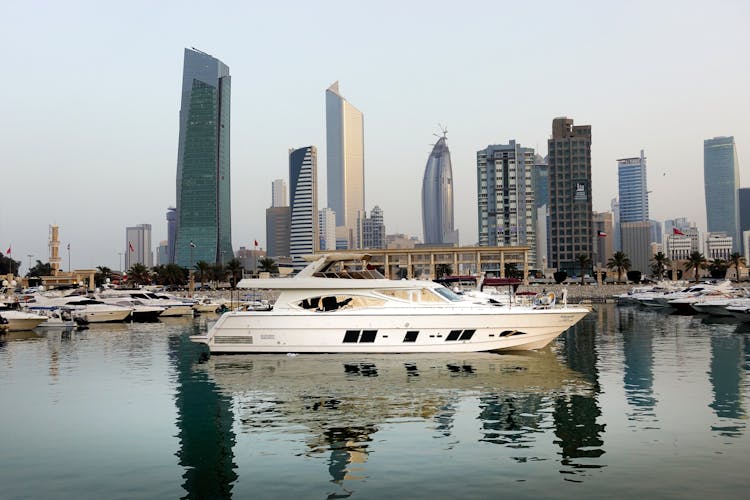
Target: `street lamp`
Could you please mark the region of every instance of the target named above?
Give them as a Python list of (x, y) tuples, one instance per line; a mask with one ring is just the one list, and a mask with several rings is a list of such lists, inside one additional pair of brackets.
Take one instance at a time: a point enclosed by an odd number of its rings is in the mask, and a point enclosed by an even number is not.
[(28, 259), (29, 257), (28, 271), (26, 272), (30, 272), (32, 265), (31, 267), (32, 262), (33, 254), (27, 254)]

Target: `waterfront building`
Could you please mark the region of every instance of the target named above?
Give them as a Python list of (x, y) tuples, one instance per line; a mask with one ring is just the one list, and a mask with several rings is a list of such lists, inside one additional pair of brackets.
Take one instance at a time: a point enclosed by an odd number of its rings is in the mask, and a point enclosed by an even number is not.
[(319, 249), (317, 195), (317, 149), (314, 145), (301, 148), (289, 150), (290, 213), (290, 247), (289, 254), (292, 258), (293, 267), (298, 270), (304, 268), (307, 264), (302, 257), (312, 254)]
[(512, 139), (507, 145), (491, 145), (477, 152), (478, 231), (479, 246), (530, 246), (529, 259), (536, 265), (536, 207), (532, 185), (532, 180), (535, 162), (535, 156), (533, 148), (523, 148)]
[(167, 243), (167, 256), (168, 260), (167, 263), (175, 263), (175, 249), (177, 229), (177, 216), (176, 207), (168, 207), (166, 215), (168, 236)]
[(651, 224), (647, 221), (642, 221), (638, 222), (621, 222), (622, 251), (627, 255), (631, 263), (631, 270), (641, 272), (645, 275), (650, 274), (651, 244)]
[(446, 131), (444, 131), (443, 136), (438, 139), (429, 156), (425, 168), (422, 189), (422, 217), (424, 242), (431, 245), (458, 244), (458, 233), (454, 228), (453, 179), (450, 152), (446, 142)]
[(170, 263), (169, 259), (168, 248), (168, 240), (162, 240), (156, 248), (156, 265), (160, 266), (161, 265), (166, 265)]
[(582, 254), (593, 258), (593, 240), (591, 176), (591, 125), (574, 126), (573, 119), (565, 117), (553, 119), (552, 128), (552, 138), (548, 140), (550, 215), (550, 267), (566, 272), (571, 276), (578, 271), (577, 257)]
[(151, 224), (141, 224), (126, 228), (125, 259), (125, 270), (130, 269), (134, 264), (139, 263), (149, 268), (153, 267), (153, 254), (151, 248)]
[(549, 258), (549, 170), (547, 158), (540, 155), (536, 154), (534, 158), (534, 166), (532, 178), (532, 189), (534, 193), (536, 212), (536, 268), (544, 272), (548, 266)]
[(338, 81), (336, 81), (326, 91), (327, 184), (328, 207), (335, 211), (337, 240), (346, 241), (348, 249), (354, 247), (357, 214), (359, 210), (364, 210), (365, 191), (364, 180), (364, 149), (363, 114), (340, 95)]
[(593, 260), (594, 266), (606, 271), (607, 263), (614, 253), (613, 240), (613, 216), (612, 212), (594, 212), (592, 215), (596, 238), (594, 248), (594, 256)]
[(640, 222), (649, 220), (649, 205), (647, 183), (646, 158), (642, 149), (639, 157), (626, 158), (617, 160), (618, 166), (618, 188), (619, 210), (619, 220), (621, 224), (627, 222)]
[(266, 237), (267, 255), (276, 260), (282, 257), (289, 257), (290, 253), (290, 226), (291, 214), (289, 205), (279, 207), (270, 207), (266, 209)]
[(272, 182), (272, 202), (271, 207), (284, 207), (288, 206), (287, 195), (287, 187), (286, 182), (282, 179), (277, 179)]
[(175, 262), (181, 266), (191, 268), (197, 261), (220, 262), (222, 254), (233, 255), (231, 235), (230, 164), (230, 109), (231, 79), (228, 66), (216, 58), (195, 49), (185, 49), (180, 117), (177, 175), (177, 219), (175, 253)]
[(709, 232), (706, 237), (705, 256), (708, 260), (722, 259), (728, 261), (732, 253), (733, 245), (734, 245), (733, 238), (725, 233), (711, 233)]
[(358, 237), (357, 248), (364, 249), (386, 249), (386, 232), (384, 222), (382, 209), (377, 205), (373, 207), (368, 218), (366, 211), (360, 211), (358, 215), (357, 226), (357, 231)]
[[(747, 231), (750, 231), (750, 188), (740, 188), (738, 191), (739, 215), (739, 231), (742, 236), (742, 252), (746, 255), (750, 253), (750, 248), (748, 248), (747, 241), (743, 234)], [(748, 261), (749, 265), (750, 261)]]
[(707, 224), (708, 233), (723, 232), (732, 237), (735, 243), (739, 243), (739, 204), (738, 200), (739, 178), (739, 167), (734, 137), (730, 136), (704, 140), (704, 178)]
[(670, 259), (675, 263), (688, 259), (692, 251), (692, 242), (690, 236), (675, 234), (668, 234), (665, 240), (666, 244), (665, 253), (669, 259)]

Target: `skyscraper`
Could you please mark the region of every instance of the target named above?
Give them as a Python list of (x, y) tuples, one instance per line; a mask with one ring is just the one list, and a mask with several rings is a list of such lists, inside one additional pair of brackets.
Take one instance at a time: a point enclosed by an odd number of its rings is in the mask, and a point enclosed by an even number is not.
[(640, 222), (649, 220), (649, 207), (647, 183), (646, 158), (642, 149), (639, 157), (627, 158), (617, 160), (618, 164), (619, 221), (620, 223), (631, 222)]
[(151, 230), (152, 228), (150, 224), (141, 224), (126, 228), (125, 261), (125, 270), (130, 269), (132, 265), (139, 263), (149, 268), (153, 266), (153, 254), (151, 248)]
[(522, 245), (530, 247), (529, 260), (536, 264), (536, 205), (532, 188), (535, 159), (534, 149), (522, 147), (512, 139), (508, 145), (490, 145), (485, 149), (477, 152), (478, 227), (479, 246), (517, 246)]
[(548, 267), (549, 257), (549, 174), (548, 160), (537, 153), (534, 160), (535, 164), (532, 179), (532, 189), (534, 193), (536, 210), (536, 241), (537, 247), (536, 268), (543, 272)]
[[(741, 237), (745, 231), (750, 231), (750, 188), (740, 188), (738, 191), (739, 215), (739, 230)], [(747, 242), (743, 235), (742, 240), (744, 249), (741, 251), (746, 255), (750, 252), (750, 248), (748, 248)]]
[(336, 241), (335, 230), (336, 226), (335, 217), (335, 213), (328, 207), (319, 210), (319, 226), (320, 249), (323, 250), (336, 250)]
[(168, 235), (167, 244), (167, 261), (165, 264), (175, 262), (175, 252), (177, 220), (177, 213), (175, 207), (168, 207), (166, 215)]
[(427, 161), (423, 178), (422, 195), (422, 219), (425, 245), (458, 244), (458, 233), (454, 229), (453, 183), (450, 153), (447, 145), (445, 131), (442, 136), (437, 140)]
[(281, 257), (289, 257), (290, 251), (290, 206), (284, 206), (282, 207), (270, 207), (266, 209), (266, 235), (267, 255), (277, 260)]
[(220, 262), (223, 254), (232, 257), (230, 185), (230, 100), (231, 80), (228, 67), (218, 59), (194, 49), (185, 49), (180, 120), (177, 172), (177, 221), (175, 251), (175, 262), (184, 267), (191, 267), (197, 261)]
[(358, 238), (357, 247), (365, 249), (382, 249), (386, 248), (386, 229), (384, 223), (383, 210), (377, 205), (372, 208), (369, 218), (365, 211), (360, 211), (357, 222), (357, 226)]
[(288, 206), (287, 195), (287, 189), (286, 182), (282, 179), (277, 179), (272, 182), (272, 207), (283, 207)]
[(739, 168), (734, 139), (731, 135), (730, 137), (718, 137), (704, 140), (704, 180), (708, 233), (723, 232), (734, 239), (734, 249), (739, 250), (741, 238), (738, 231), (739, 209), (738, 195), (739, 181)]
[(583, 254), (593, 259), (593, 241), (591, 175), (591, 125), (574, 126), (571, 118), (563, 117), (553, 119), (552, 130), (552, 138), (548, 140), (548, 151), (550, 194), (550, 267), (567, 272), (570, 276), (578, 271), (577, 257)]
[(290, 214), (290, 255), (295, 269), (302, 269), (306, 264), (302, 256), (313, 254), (319, 247), (317, 196), (317, 150), (315, 146), (289, 150)]
[(326, 126), (327, 148), (327, 187), (328, 207), (335, 211), (337, 239), (347, 239), (351, 248), (355, 243), (355, 233), (358, 210), (364, 210), (364, 147), (363, 114), (339, 94), (338, 80), (326, 90)]

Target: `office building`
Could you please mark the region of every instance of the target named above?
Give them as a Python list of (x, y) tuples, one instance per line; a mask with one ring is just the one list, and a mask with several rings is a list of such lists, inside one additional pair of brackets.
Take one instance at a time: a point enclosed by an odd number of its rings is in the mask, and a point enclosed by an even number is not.
[(675, 234), (668, 234), (665, 240), (666, 244), (665, 253), (669, 259), (676, 263), (687, 260), (692, 252), (692, 242), (690, 236)]
[(319, 211), (319, 217), (318, 221), (320, 245), (320, 250), (336, 250), (336, 238), (335, 227), (336, 229), (335, 213), (329, 208), (324, 208)]
[(231, 234), (230, 164), (230, 108), (231, 80), (228, 67), (218, 59), (194, 49), (185, 49), (181, 100), (177, 173), (177, 219), (175, 253), (175, 262), (184, 267), (192, 267), (197, 261), (221, 262), (223, 255), (233, 256)]
[(536, 212), (536, 268), (541, 271), (544, 272), (548, 266), (549, 258), (549, 188), (549, 171), (547, 159), (536, 153), (534, 163), (535, 162), (532, 179), (532, 189), (534, 193)]
[(259, 260), (266, 258), (267, 252), (261, 249), (255, 248), (247, 248), (242, 246), (235, 252), (235, 257), (240, 263), (243, 269), (243, 276), (246, 274), (256, 275), (260, 268)]
[(649, 221), (651, 228), (651, 242), (661, 245), (663, 241), (663, 227), (661, 222), (651, 219)]
[(291, 215), (289, 206), (283, 206), (279, 207), (270, 207), (266, 209), (266, 252), (268, 256), (276, 260), (282, 257), (289, 257), (290, 253), (290, 229)]
[(140, 224), (138, 225), (126, 228), (126, 238), (124, 260), (126, 270), (130, 269), (134, 264), (139, 263), (149, 268), (153, 267), (153, 254), (151, 248), (151, 232), (152, 228), (150, 224)]
[(620, 229), (620, 221), (619, 214), (620, 216), (619, 202), (619, 198), (613, 198), (610, 203), (611, 209), (613, 216), (613, 229), (612, 233), (613, 247), (614, 251), (621, 251), (622, 249)]
[(707, 219), (707, 228), (709, 233), (723, 232), (732, 237), (735, 244), (741, 241), (739, 235), (739, 204), (738, 199), (739, 179), (739, 167), (734, 138), (730, 137), (718, 137), (704, 140), (704, 181)]
[(288, 206), (287, 195), (287, 187), (286, 182), (282, 179), (277, 179), (272, 182), (272, 202), (271, 207), (284, 207)]
[(732, 237), (724, 233), (708, 233), (706, 239), (706, 244), (705, 255), (706, 259), (711, 260), (720, 259), (728, 261), (731, 255), (734, 244)]
[(369, 218), (365, 211), (360, 211), (357, 222), (357, 227), (358, 237), (357, 248), (366, 249), (386, 249), (386, 232), (382, 209), (377, 205), (372, 208)]
[(621, 222), (622, 251), (627, 255), (631, 263), (631, 270), (635, 271), (639, 271), (645, 275), (650, 274), (651, 244), (651, 224), (647, 221), (639, 222)]
[(478, 219), (479, 246), (530, 246), (529, 259), (536, 265), (536, 207), (532, 183), (535, 161), (534, 149), (522, 147), (512, 140), (506, 145), (491, 145), (477, 153)]
[(550, 195), (550, 261), (549, 266), (573, 275), (577, 273), (579, 266), (576, 259), (580, 255), (593, 256), (593, 238), (591, 176), (591, 125), (574, 126), (574, 120), (564, 117), (553, 119), (552, 130), (552, 138), (548, 140), (548, 154)]
[(326, 127), (327, 149), (327, 187), (328, 207), (335, 211), (337, 240), (346, 241), (351, 249), (354, 244), (357, 214), (359, 210), (364, 210), (365, 193), (364, 178), (364, 149), (363, 114), (340, 95), (338, 81), (332, 84), (326, 91)]
[(156, 248), (156, 265), (158, 266), (170, 264), (168, 250), (168, 240), (162, 240)]
[(642, 149), (639, 157), (627, 158), (617, 160), (618, 166), (618, 188), (619, 210), (619, 222), (641, 222), (649, 220), (649, 209), (647, 181), (646, 158)]
[(422, 217), (424, 240), (425, 244), (433, 245), (458, 244), (458, 233), (454, 228), (453, 179), (450, 152), (446, 142), (446, 134), (445, 130), (434, 146), (428, 158), (425, 168), (422, 187)]
[(594, 258), (592, 259), (595, 267), (601, 269), (606, 272), (607, 263), (614, 253), (613, 239), (613, 216), (612, 212), (594, 212), (592, 215), (593, 219), (594, 229), (596, 237), (594, 248)]
[(290, 215), (290, 246), (289, 254), (292, 259), (293, 267), (298, 270), (304, 268), (306, 263), (303, 257), (312, 254), (319, 249), (317, 191), (317, 149), (314, 145), (301, 148), (289, 150)]
[(750, 231), (750, 188), (740, 188), (738, 191), (739, 215), (739, 231), (742, 238), (742, 253), (746, 255), (750, 253), (750, 248), (748, 248), (747, 241), (743, 235), (746, 231)]
[(177, 213), (175, 207), (168, 207), (166, 215), (168, 236), (167, 243), (167, 253), (168, 263), (175, 263), (175, 249), (177, 229)]

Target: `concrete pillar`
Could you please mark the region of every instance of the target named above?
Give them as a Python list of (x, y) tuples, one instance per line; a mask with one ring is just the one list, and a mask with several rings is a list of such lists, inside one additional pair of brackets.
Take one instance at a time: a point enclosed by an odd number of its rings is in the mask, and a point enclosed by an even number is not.
[(412, 279), (414, 275), (413, 271), (412, 256), (411, 252), (410, 252), (408, 253), (407, 254), (407, 277), (408, 279)]
[(504, 250), (500, 249), (499, 248), (500, 254), (500, 266), (499, 264), (500, 272), (500, 276), (501, 278), (505, 278), (505, 266), (504, 268), (505, 261), (504, 256), (505, 258), (504, 252), (505, 254)]
[(528, 281), (528, 252), (524, 251), (523, 273), (523, 284), (527, 286), (529, 284)]

